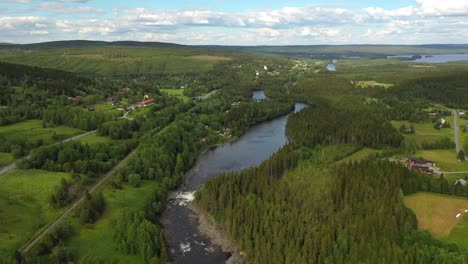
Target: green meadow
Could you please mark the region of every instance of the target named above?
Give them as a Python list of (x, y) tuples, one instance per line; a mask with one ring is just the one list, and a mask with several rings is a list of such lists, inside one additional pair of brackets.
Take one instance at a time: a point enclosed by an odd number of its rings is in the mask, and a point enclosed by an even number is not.
[(163, 92), (171, 96), (177, 97), (185, 102), (191, 101), (189, 100), (191, 99), (183, 94), (184, 90), (182, 89), (159, 89)]
[(0, 126), (0, 135), (8, 139), (9, 138), (16, 137), (25, 138), (33, 142), (37, 140), (43, 140), (44, 144), (49, 144), (59, 141), (53, 138), (54, 131), (57, 135), (57, 138), (64, 139), (84, 133), (84, 131), (77, 129), (65, 126), (58, 126), (51, 128), (50, 127), (44, 128), (42, 126), (42, 122), (39, 120), (28, 120), (22, 122), (11, 125), (5, 126)]
[[(446, 137), (450, 138), (453, 142), (454, 136), (454, 132), (453, 128), (443, 128), (439, 130), (435, 129), (433, 123), (429, 122), (419, 123), (413, 123), (406, 121), (391, 121), (392, 125), (397, 129), (399, 129), (401, 125), (405, 124), (408, 128), (411, 125), (413, 125), (415, 129), (415, 134), (404, 135), (405, 139), (414, 140), (417, 144), (421, 146), (421, 144), (425, 142), (428, 143), (432, 143)], [(451, 124), (453, 120), (448, 117), (445, 117)]]
[(424, 158), (435, 162), (437, 167), (440, 167), (441, 170), (447, 172), (468, 171), (468, 162), (462, 162), (458, 161), (456, 157), (457, 155), (455, 150), (420, 150), (415, 153), (415, 156)]
[(80, 142), (89, 144), (89, 145), (101, 143), (108, 143), (112, 141), (112, 139), (108, 137), (100, 136), (95, 133), (88, 135), (77, 140), (81, 141)]
[(61, 210), (55, 208), (49, 203), (49, 199), (54, 187), (58, 185), (62, 178), (70, 178), (70, 173), (62, 173), (39, 170), (22, 170), (16, 169), (0, 176), (0, 239), (1, 243), (0, 252), (0, 256), (9, 256), (27, 241), (43, 227), (49, 223), (60, 214)]
[(351, 162), (358, 161), (362, 160), (366, 158), (370, 155), (379, 153), (381, 151), (374, 149), (368, 148), (364, 148), (360, 150), (345, 158), (338, 161), (337, 163), (346, 163)]

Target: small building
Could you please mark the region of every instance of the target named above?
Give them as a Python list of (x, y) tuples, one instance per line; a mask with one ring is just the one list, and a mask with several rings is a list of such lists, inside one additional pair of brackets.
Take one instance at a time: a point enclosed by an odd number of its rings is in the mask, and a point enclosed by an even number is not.
[(436, 112), (431, 112), (430, 114), (429, 112), (429, 116), (434, 117), (438, 116), (440, 114)]
[(413, 157), (408, 157), (409, 166), (411, 167), (418, 166), (435, 166), (435, 163), (432, 161), (421, 158)]
[(464, 112), (459, 112), (459, 116), (461, 117), (465, 117), (466, 115), (466, 113)]
[(138, 107), (143, 107), (151, 105), (155, 103), (156, 101), (156, 99), (155, 99), (151, 98), (153, 99), (148, 99), (143, 101), (138, 104), (140, 106)]
[(458, 179), (455, 183), (455, 185), (461, 184), (462, 186), (466, 186), (467, 185), (467, 181), (464, 179)]
[(106, 101), (109, 103), (111, 103), (115, 100), (114, 99), (112, 96), (108, 96), (110, 97), (107, 97)]
[(415, 165), (409, 168), (420, 173), (427, 174), (431, 174), (432, 172), (432, 170), (428, 167), (420, 165)]

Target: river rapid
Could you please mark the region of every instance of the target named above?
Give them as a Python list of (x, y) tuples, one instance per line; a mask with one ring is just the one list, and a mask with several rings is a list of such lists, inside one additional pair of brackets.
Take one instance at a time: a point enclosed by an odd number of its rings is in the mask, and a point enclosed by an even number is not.
[[(213, 245), (209, 239), (201, 235), (198, 230), (198, 220), (193, 217), (193, 212), (187, 206), (194, 197), (194, 192), (201, 188), (207, 180), (223, 172), (240, 171), (249, 167), (258, 165), (269, 157), (287, 143), (287, 138), (285, 132), (286, 123), (289, 115), (285, 115), (253, 126), (243, 135), (235, 141), (211, 149), (200, 155), (194, 167), (186, 174), (184, 183), (175, 191), (171, 194), (162, 218), (162, 222), (169, 249), (169, 252), (175, 263), (189, 263), (193, 264), (202, 263), (224, 263), (230, 256), (230, 252), (223, 252), (219, 246)], [(257, 100), (268, 100), (263, 91), (254, 91), (252, 99)], [(295, 113), (308, 106), (303, 103), (296, 103)]]

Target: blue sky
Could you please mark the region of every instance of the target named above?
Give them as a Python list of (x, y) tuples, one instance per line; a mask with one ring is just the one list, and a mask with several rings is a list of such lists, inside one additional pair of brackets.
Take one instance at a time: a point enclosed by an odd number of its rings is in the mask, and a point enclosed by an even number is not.
[(416, 44), (439, 43), (468, 43), (468, 0), (374, 0), (339, 0), (335, 1), (275, 0), (262, 1), (250, 0), (135, 0), (131, 1), (113, 0), (0, 0), (0, 42), (27, 43), (68, 39), (157, 41), (187, 44), (256, 45), (329, 44)]

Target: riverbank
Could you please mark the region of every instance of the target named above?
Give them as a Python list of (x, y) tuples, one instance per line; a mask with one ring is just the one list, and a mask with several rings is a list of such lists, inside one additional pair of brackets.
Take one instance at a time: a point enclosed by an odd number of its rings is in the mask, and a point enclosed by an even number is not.
[(213, 245), (219, 246), (224, 252), (232, 254), (225, 263), (230, 264), (244, 264), (245, 262), (242, 256), (242, 252), (240, 252), (235, 244), (230, 240), (228, 235), (226, 231), (209, 213), (204, 210), (193, 201), (187, 206), (192, 211), (191, 217), (194, 218), (198, 223), (198, 232), (203, 236), (207, 237), (211, 241)]

